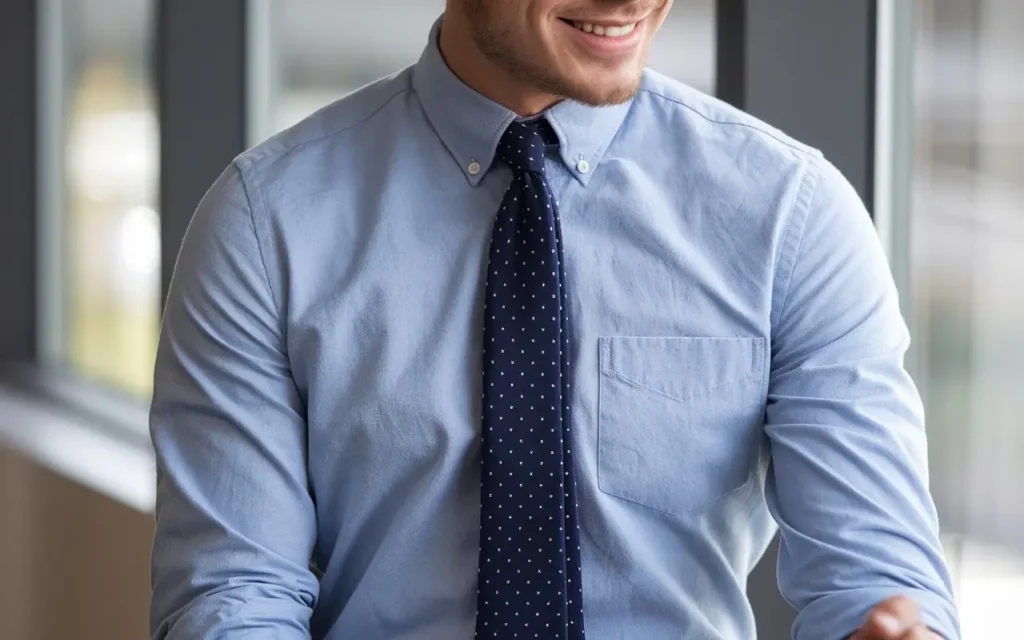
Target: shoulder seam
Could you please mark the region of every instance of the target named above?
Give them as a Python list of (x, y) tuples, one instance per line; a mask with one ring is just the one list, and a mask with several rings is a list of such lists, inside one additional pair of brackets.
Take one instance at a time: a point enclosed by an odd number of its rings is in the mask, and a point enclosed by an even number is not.
[[(776, 283), (781, 286), (780, 305), (776, 316), (771, 323), (771, 331), (773, 335), (776, 324), (782, 321), (788, 306), (791, 282), (800, 256), (812, 207), (822, 182), (820, 171), (815, 163), (809, 162), (801, 183), (800, 192), (793, 207), (794, 211), (787, 223), (786, 238), (796, 232), (795, 225), (799, 224), (799, 230), (788, 266), (782, 264), (784, 257), (780, 255), (779, 265), (773, 279), (778, 279), (780, 271), (785, 268), (784, 281)], [(802, 218), (797, 221), (798, 216)], [(785, 250), (785, 243), (782, 250)]]
[[(274, 307), (274, 311), (278, 324), (282, 325), (282, 310), (279, 296), (275, 292), (270, 280), (266, 256), (255, 219), (255, 209), (250, 191), (251, 187), (248, 183), (243, 168), (236, 164), (235, 167), (238, 172), (244, 195), (245, 194), (249, 216), (248, 215), (263, 272), (263, 279)], [(252, 185), (256, 190), (262, 205), (262, 192), (257, 185)]]
[(272, 153), (268, 152), (257, 155), (253, 157), (247, 154), (243, 154), (236, 160), (250, 166), (271, 157), (281, 158), (290, 154), (302, 147), (345, 132), (368, 121), (390, 104), (396, 97), (412, 91), (411, 87), (405, 86), (398, 89), (384, 100), (368, 114), (362, 118), (333, 130), (305, 140), (298, 141), (285, 148)]
[(709, 123), (747, 128), (767, 136), (806, 157), (818, 157), (821, 153), (811, 147), (796, 144), (777, 135), (772, 131), (747, 123), (736, 121), (716, 120), (697, 110), (687, 103), (649, 88), (645, 87), (641, 91), (681, 106)]

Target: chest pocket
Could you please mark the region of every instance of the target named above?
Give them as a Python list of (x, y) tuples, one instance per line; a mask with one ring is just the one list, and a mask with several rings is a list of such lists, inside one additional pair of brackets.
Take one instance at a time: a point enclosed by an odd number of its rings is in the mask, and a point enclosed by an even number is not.
[(631, 337), (600, 337), (600, 361), (598, 471), (599, 486), (603, 492), (675, 515), (697, 512), (742, 488), (754, 478), (763, 429), (765, 339), (759, 338)]

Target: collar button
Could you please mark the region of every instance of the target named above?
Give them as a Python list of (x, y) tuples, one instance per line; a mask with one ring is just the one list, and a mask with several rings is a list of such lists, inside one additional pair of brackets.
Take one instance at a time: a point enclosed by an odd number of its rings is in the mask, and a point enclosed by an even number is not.
[(470, 176), (475, 176), (479, 174), (481, 170), (481, 167), (479, 163), (475, 161), (471, 161), (467, 167), (467, 170)]
[(579, 160), (575, 168), (582, 174), (586, 174), (590, 171), (590, 167), (589, 163), (585, 160)]

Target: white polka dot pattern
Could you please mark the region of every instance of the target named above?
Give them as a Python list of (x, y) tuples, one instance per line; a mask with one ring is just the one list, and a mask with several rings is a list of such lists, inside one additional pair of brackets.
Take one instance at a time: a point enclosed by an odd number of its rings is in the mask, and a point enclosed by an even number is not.
[(502, 202), (492, 233), (485, 299), (480, 561), (476, 631), (477, 638), (538, 638), (576, 640), (584, 638), (579, 532), (569, 419), (570, 378), (567, 308), (560, 227), (556, 205), (544, 176), (544, 142), (537, 124), (514, 122), (503, 135), (497, 156), (513, 170), (514, 178)]

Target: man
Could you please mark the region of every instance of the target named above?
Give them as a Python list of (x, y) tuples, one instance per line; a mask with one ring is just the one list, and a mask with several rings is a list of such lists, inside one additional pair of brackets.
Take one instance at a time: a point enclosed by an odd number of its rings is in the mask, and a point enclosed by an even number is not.
[(850, 186), (819, 154), (740, 112), (643, 68), (651, 42), (672, 0), (450, 0), (416, 66), (358, 91), (237, 159), (203, 200), (184, 242), (166, 311), (152, 409), (152, 433), (159, 463), (152, 628), (154, 638), (288, 638), (449, 640), (479, 638), (754, 638), (744, 581), (778, 526), (781, 530), (780, 586), (799, 613), (793, 632), (800, 640), (958, 638), (959, 630), (927, 485), (922, 406), (901, 361), (909, 340), (891, 278), (866, 212)]

